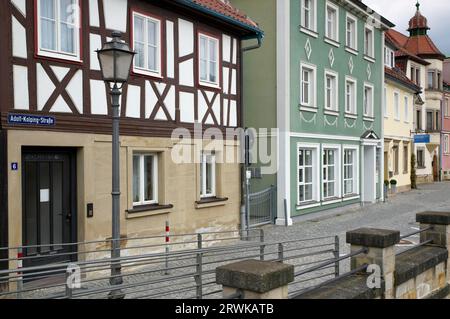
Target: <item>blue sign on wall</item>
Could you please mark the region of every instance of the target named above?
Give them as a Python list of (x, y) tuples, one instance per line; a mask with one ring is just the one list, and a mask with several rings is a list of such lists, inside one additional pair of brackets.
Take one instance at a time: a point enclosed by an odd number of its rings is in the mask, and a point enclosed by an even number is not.
[(19, 167), (17, 162), (13, 162), (15, 163), (11, 163), (11, 170), (14, 171), (18, 171), (18, 169)]
[(56, 124), (56, 120), (54, 117), (44, 116), (25, 115), (21, 114), (8, 114), (8, 124), (13, 125), (20, 125), (41, 126), (53, 126)]
[(417, 144), (424, 143), (426, 144), (430, 143), (430, 136), (429, 134), (423, 135), (415, 135), (414, 138), (414, 143)]

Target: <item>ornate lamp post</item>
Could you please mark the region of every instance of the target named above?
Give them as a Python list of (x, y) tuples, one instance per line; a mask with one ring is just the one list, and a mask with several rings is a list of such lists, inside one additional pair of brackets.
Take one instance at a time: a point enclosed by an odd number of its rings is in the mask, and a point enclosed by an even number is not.
[[(131, 67), (135, 53), (130, 48), (128, 44), (120, 41), (121, 33), (117, 32), (113, 32), (111, 41), (104, 44), (102, 49), (97, 51), (99, 61), (103, 79), (111, 89), (110, 93), (112, 101), (113, 119), (112, 159), (112, 219), (111, 274), (110, 285), (120, 285), (124, 282), (121, 276), (120, 253), (120, 157), (119, 125), (120, 117), (119, 113), (121, 90), (124, 84), (128, 81)], [(110, 298), (123, 298), (124, 294), (118, 289), (110, 292)]]

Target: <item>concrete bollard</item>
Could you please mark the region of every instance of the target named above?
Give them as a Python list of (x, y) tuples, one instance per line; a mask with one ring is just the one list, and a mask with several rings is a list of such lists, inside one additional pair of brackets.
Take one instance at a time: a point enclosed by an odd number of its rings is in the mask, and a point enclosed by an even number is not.
[(395, 297), (394, 281), (395, 265), (395, 253), (394, 249), (396, 244), (400, 243), (400, 232), (398, 231), (378, 229), (364, 228), (352, 231), (347, 233), (347, 243), (351, 245), (351, 252), (353, 253), (365, 248), (369, 249), (366, 254), (361, 254), (351, 258), (351, 270), (357, 269), (365, 264), (370, 265), (378, 265), (380, 268), (382, 279), (384, 279), (385, 284), (384, 299), (394, 299)]
[[(420, 228), (423, 229), (429, 228), (432, 225), (432, 229), (427, 230), (421, 233), (421, 243), (431, 240), (433, 241), (429, 245), (444, 248), (448, 251), (450, 256), (450, 212), (423, 212), (416, 215), (416, 221), (420, 223)], [(450, 285), (450, 257), (449, 257), (447, 261), (446, 280)]]
[(223, 294), (224, 298), (228, 298), (239, 295), (243, 299), (288, 299), (288, 284), (294, 281), (294, 266), (276, 262), (269, 262), (253, 260), (249, 260), (227, 265), (216, 268), (216, 282), (223, 286)]

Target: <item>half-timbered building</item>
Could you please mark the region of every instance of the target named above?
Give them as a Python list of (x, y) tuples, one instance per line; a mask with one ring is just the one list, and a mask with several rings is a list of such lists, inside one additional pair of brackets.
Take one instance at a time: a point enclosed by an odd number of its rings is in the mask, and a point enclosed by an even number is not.
[[(96, 52), (109, 39), (113, 31), (119, 31), (136, 53), (129, 82), (123, 89), (121, 104), (121, 234), (127, 238), (164, 232), (165, 222), (170, 220), (172, 231), (179, 233), (191, 233), (201, 229), (218, 231), (236, 229), (239, 223), (240, 202), (240, 163), (221, 163), (217, 152), (201, 153), (197, 161), (176, 163), (171, 158), (175, 143), (171, 135), (177, 127), (193, 134), (195, 125), (202, 124), (202, 130), (219, 127), (221, 131), (241, 126), (240, 79), (241, 57), (241, 39), (262, 38), (262, 32), (252, 20), (223, 0), (8, 0), (0, 2), (0, 228), (1, 246), (41, 245), (104, 239), (111, 236), (111, 104), (107, 88), (102, 79)], [(236, 138), (224, 141), (223, 152), (239, 152)], [(55, 251), (29, 251), (36, 254), (57, 254), (63, 250), (61, 246), (51, 246)], [(187, 144), (193, 150), (196, 142)]]

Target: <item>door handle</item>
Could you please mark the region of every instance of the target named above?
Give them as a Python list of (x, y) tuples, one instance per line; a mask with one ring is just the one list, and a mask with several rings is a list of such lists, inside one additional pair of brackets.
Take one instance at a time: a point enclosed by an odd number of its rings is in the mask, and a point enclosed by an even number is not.
[(72, 220), (72, 214), (70, 213), (69, 212), (66, 216), (66, 220), (67, 222), (71, 222)]

